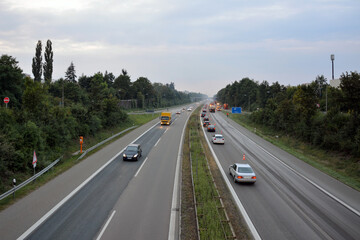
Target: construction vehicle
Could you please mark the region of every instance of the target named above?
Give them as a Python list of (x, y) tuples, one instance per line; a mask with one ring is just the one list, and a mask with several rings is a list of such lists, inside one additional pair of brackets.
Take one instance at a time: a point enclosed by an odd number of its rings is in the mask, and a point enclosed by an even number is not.
[(170, 125), (172, 121), (172, 119), (171, 112), (162, 112), (160, 118), (161, 125)]

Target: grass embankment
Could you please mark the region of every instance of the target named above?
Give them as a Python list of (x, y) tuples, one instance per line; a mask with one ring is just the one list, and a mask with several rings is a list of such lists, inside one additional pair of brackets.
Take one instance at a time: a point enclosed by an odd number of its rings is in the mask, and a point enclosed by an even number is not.
[[(189, 120), (185, 136), (183, 164), (182, 197), (182, 239), (197, 239), (196, 218), (194, 209), (197, 210), (198, 223), (199, 227), (200, 239), (231, 239), (233, 235), (229, 221), (224, 210), (224, 206), (227, 212), (234, 212), (235, 207), (231, 201), (231, 197), (216, 166), (216, 163), (211, 159), (211, 155), (204, 143), (206, 143), (203, 136), (199, 119), (199, 111), (195, 110)], [(235, 228), (235, 234), (238, 239), (249, 239), (248, 235), (240, 220), (241, 216), (231, 214), (230, 221)], [(195, 207), (193, 193), (195, 194), (196, 208)]]
[[(64, 155), (63, 159), (56, 165), (46, 173), (36, 179), (36, 181), (25, 186), (21, 189), (15, 192), (15, 196), (14, 200), (12, 195), (0, 201), (0, 211), (4, 209), (15, 202), (48, 182), (60, 174), (64, 172), (72, 167), (84, 159), (88, 156), (100, 150), (109, 144), (115, 141), (123, 136), (123, 135), (129, 132), (122, 134), (108, 142), (100, 146), (87, 154), (83, 159), (79, 160), (78, 159), (81, 154), (79, 153), (75, 155), (71, 154), (79, 150), (80, 146), (78, 140), (74, 140), (73, 146), (69, 146), (68, 151)], [(140, 126), (154, 119), (159, 117), (159, 114), (145, 114), (129, 115), (128, 120), (124, 123), (119, 126), (109, 129), (104, 130), (96, 134), (96, 136), (84, 137), (84, 141), (83, 150), (85, 150), (110, 137), (115, 134), (124, 130), (132, 126), (136, 125)], [(20, 183), (25, 180), (31, 177), (33, 175), (22, 175), (22, 181), (17, 178), (17, 182)], [(56, 159), (52, 159), (48, 162), (54, 161)]]
[(355, 189), (360, 191), (360, 160), (350, 156), (334, 152), (326, 151), (317, 147), (299, 140), (290, 136), (285, 133), (276, 131), (268, 127), (258, 124), (252, 122), (249, 115), (235, 114), (230, 113), (229, 117), (239, 124), (282, 149), (316, 168)]

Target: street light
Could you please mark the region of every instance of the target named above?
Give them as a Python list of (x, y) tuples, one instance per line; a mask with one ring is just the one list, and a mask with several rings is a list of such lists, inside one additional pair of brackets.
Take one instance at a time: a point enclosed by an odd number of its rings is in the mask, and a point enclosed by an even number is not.
[(334, 80), (334, 62), (335, 58), (334, 54), (331, 54), (332, 68), (332, 80)]

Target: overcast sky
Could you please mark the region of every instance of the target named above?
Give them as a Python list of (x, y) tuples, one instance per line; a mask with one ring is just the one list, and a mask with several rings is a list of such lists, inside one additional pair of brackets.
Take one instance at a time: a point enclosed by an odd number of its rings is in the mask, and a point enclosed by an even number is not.
[(267, 80), (270, 84), (276, 81), (285, 85), (295, 85), (310, 82), (318, 75), (324, 75), (327, 79), (331, 79), (331, 64), (330, 55), (335, 53), (335, 78), (345, 71), (360, 71), (360, 0), (171, 0), (5, 0), (0, 0), (0, 54), (7, 54), (16, 58), (24, 72), (32, 75), (31, 66), (37, 41), (41, 40), (44, 48), (48, 39), (52, 40), (54, 55), (54, 66), (53, 79), (61, 79), (72, 60), (78, 76), (84, 74), (90, 76), (97, 72), (112, 72), (116, 77), (121, 73), (121, 69), (126, 69), (134, 82), (140, 76), (146, 77), (152, 82), (170, 83), (174, 81), (176, 89), (201, 92), (212, 96), (228, 84), (246, 77), (259, 81)]

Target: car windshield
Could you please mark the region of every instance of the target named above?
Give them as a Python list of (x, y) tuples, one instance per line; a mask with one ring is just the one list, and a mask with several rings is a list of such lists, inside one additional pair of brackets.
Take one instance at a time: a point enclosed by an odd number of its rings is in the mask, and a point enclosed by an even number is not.
[(128, 151), (135, 152), (137, 151), (137, 147), (135, 146), (128, 146), (126, 150)]
[(216, 138), (224, 138), (221, 136), (216, 136)]
[(169, 120), (169, 117), (167, 116), (163, 116), (162, 115), (161, 120)]
[(253, 173), (253, 172), (252, 168), (248, 167), (238, 167), (238, 172), (241, 173)]

